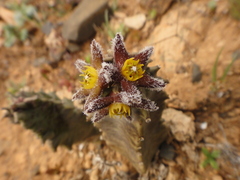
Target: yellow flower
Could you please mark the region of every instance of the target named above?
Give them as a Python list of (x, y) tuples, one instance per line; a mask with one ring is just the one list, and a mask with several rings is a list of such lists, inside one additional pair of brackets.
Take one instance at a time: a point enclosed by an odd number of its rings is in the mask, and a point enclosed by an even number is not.
[(122, 117), (122, 116), (126, 116), (126, 115), (130, 116), (130, 107), (124, 104), (120, 103), (112, 103), (109, 107), (109, 116), (112, 117), (116, 115)]
[(125, 78), (130, 81), (135, 81), (143, 77), (144, 72), (145, 72), (142, 68), (143, 64), (139, 64), (139, 60), (134, 60), (134, 58), (130, 58), (125, 61), (121, 70), (122, 73)]
[(98, 74), (96, 69), (90, 66), (85, 66), (86, 70), (84, 70), (82, 74), (79, 75), (83, 77), (82, 81), (79, 82), (82, 84), (83, 84), (83, 88), (86, 89), (93, 89), (91, 88), (95, 87), (96, 83), (98, 79)]

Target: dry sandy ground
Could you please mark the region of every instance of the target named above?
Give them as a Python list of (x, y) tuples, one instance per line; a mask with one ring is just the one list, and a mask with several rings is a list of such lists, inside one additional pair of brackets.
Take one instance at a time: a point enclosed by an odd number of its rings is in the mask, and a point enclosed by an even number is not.
[[(130, 30), (126, 38), (126, 46), (130, 52), (136, 52), (145, 46), (154, 45), (154, 52), (150, 66), (160, 65), (161, 69), (158, 75), (171, 81), (166, 90), (169, 96), (167, 106), (183, 112), (191, 118), (194, 125), (193, 134), (186, 133), (187, 138), (179, 139), (175, 133), (169, 141), (174, 145), (177, 155), (173, 161), (162, 160), (155, 163), (148, 174), (140, 178), (156, 179), (160, 175), (168, 180), (180, 179), (203, 180), (211, 179), (216, 180), (229, 179), (233, 180), (240, 177), (239, 166), (232, 163), (231, 158), (235, 159), (233, 148), (240, 150), (240, 58), (235, 61), (224, 81), (212, 82), (212, 71), (218, 53), (223, 48), (217, 68), (217, 76), (219, 80), (225, 69), (232, 59), (232, 55), (240, 50), (240, 21), (234, 20), (228, 13), (228, 2), (223, 0), (218, 2), (215, 13), (211, 12), (207, 6), (208, 1), (187, 1), (183, 3), (175, 4), (163, 15), (161, 19), (147, 21), (143, 29), (139, 30)], [(138, 174), (123, 157), (106, 146), (102, 147), (99, 143), (87, 143), (75, 145), (71, 151), (60, 147), (57, 152), (53, 152), (48, 143), (42, 144), (41, 140), (32, 132), (10, 122), (6, 117), (0, 120), (0, 179), (7, 180), (20, 180), (31, 179), (35, 180), (50, 179), (118, 179), (138, 179)], [(33, 64), (38, 57), (48, 57), (48, 52), (44, 43), (44, 35), (38, 30), (30, 41), (24, 45), (16, 45), (10, 48), (0, 47), (0, 93), (2, 97), (0, 101), (0, 107), (8, 106), (10, 102), (6, 95), (11, 83), (24, 83), (24, 89), (38, 91), (42, 89), (48, 92), (57, 91), (60, 97), (66, 97), (71, 98), (72, 93), (79, 84), (76, 79), (77, 73), (73, 65), (76, 59), (86, 57), (89, 53), (89, 45), (90, 41), (83, 44), (80, 51), (59, 62), (57, 69), (45, 64), (35, 67)], [(214, 170), (210, 165), (205, 168), (199, 167), (204, 158), (201, 148), (206, 146), (211, 150), (220, 149), (222, 153), (217, 160), (220, 170)], [(146, 11), (138, 6), (137, 2), (131, 0), (133, 6), (126, 6), (127, 2), (119, 2), (119, 12), (129, 16)], [(202, 76), (199, 82), (192, 83), (193, 64), (197, 64), (202, 72)], [(96, 39), (102, 43), (110, 42), (102, 36), (103, 32), (97, 32)], [(203, 122), (207, 122), (207, 128), (203, 130), (200, 126)], [(103, 48), (110, 48), (110, 44), (103, 44)], [(48, 70), (47, 78), (42, 74)], [(104, 164), (101, 160), (106, 160), (109, 164)], [(120, 167), (117, 162), (122, 162)], [(3, 110), (0, 114), (3, 117)]]

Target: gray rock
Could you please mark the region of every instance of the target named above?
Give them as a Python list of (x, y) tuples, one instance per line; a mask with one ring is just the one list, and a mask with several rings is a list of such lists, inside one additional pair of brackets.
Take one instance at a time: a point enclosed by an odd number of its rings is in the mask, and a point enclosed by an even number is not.
[(52, 23), (48, 21), (45, 23), (44, 24), (41, 29), (44, 34), (49, 35), (54, 26), (53, 23)]
[(240, 50), (237, 50), (232, 53), (232, 57), (233, 61), (238, 60), (236, 59), (240, 59)]
[(68, 51), (70, 51), (72, 53), (79, 51), (81, 48), (81, 46), (75, 43), (69, 42), (67, 47)]
[(193, 62), (192, 73), (192, 81), (193, 83), (198, 82), (200, 81), (202, 77), (202, 73), (200, 68), (199, 65), (198, 65), (194, 63)]
[(64, 23), (62, 30), (62, 34), (64, 38), (70, 41), (77, 42), (82, 42), (90, 38), (95, 32), (94, 25), (99, 26), (103, 21), (104, 23), (104, 13), (105, 11), (108, 7), (108, 1), (106, 0), (83, 0), (75, 9), (72, 14)]
[(171, 108), (167, 108), (166, 110), (165, 108), (162, 114), (162, 118), (165, 122), (165, 124), (169, 127), (170, 131), (175, 139), (178, 141), (185, 142), (189, 140), (194, 138), (195, 136), (196, 131), (195, 130), (194, 118), (193, 116), (189, 116), (185, 114), (181, 111)]
[(174, 147), (170, 144), (164, 143), (160, 146), (160, 154), (159, 154), (161, 158), (163, 158), (167, 160), (173, 160), (176, 154), (175, 151)]

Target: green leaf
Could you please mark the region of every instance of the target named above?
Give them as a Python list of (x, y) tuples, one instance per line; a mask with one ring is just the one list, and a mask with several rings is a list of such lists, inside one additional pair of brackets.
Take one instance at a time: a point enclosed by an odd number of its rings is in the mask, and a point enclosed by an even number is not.
[(205, 159), (202, 163), (201, 165), (204, 169), (209, 163), (209, 159)]
[(30, 18), (33, 18), (35, 16), (36, 12), (36, 8), (35, 7), (31, 5), (27, 5), (24, 9), (24, 13)]
[(219, 169), (219, 167), (217, 161), (215, 159), (211, 159), (210, 161), (209, 159), (209, 164), (215, 169)]
[(87, 63), (91, 63), (91, 56), (89, 54), (85, 56), (85, 60)]
[(223, 46), (217, 55), (214, 65), (212, 71), (212, 81), (214, 84), (217, 80), (217, 68), (220, 55), (222, 52), (223, 48)]
[(21, 79), (23, 80), (19, 83), (17, 83), (10, 81), (7, 83), (7, 92), (14, 96), (15, 96), (17, 92), (19, 92), (21, 88), (23, 88), (26, 84), (26, 79)]
[(211, 152), (211, 157), (215, 159), (219, 157), (220, 155), (220, 151), (216, 150), (215, 150)]
[(209, 150), (203, 147), (202, 150), (203, 153), (207, 158), (210, 154), (210, 152), (208, 151)]
[(28, 32), (27, 29), (23, 29), (20, 31), (19, 38), (21, 41), (25, 41), (26, 40), (28, 36)]
[(229, 0), (229, 9), (230, 15), (234, 18), (238, 20), (240, 20), (240, 1), (238, 0)]
[(10, 47), (16, 42), (17, 38), (14, 34), (10, 34), (6, 36), (4, 40), (4, 46), (6, 47)]
[(21, 27), (24, 25), (25, 21), (24, 15), (23, 15), (21, 11), (17, 10), (19, 11), (15, 11), (14, 15), (14, 19), (18, 26)]
[(149, 11), (148, 15), (148, 19), (155, 19), (155, 18), (157, 15), (157, 10), (155, 9), (153, 9)]
[(214, 11), (216, 9), (217, 5), (216, 1), (214, 0), (212, 0), (208, 2), (208, 8), (212, 11)]

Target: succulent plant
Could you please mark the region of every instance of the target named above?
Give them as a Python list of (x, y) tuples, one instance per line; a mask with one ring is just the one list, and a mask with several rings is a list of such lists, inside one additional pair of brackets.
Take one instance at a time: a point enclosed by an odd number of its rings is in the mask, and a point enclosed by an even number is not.
[(135, 55), (131, 55), (127, 52), (121, 35), (117, 33), (112, 42), (113, 56), (112, 61), (104, 61), (101, 47), (94, 39), (91, 44), (92, 59), (91, 64), (81, 60), (77, 60), (75, 64), (80, 73), (80, 89), (73, 95), (72, 100), (85, 100), (83, 110), (75, 108), (71, 100), (60, 100), (54, 93), (48, 94), (42, 92), (36, 93), (30, 92), (20, 93), (11, 107), (7, 108), (9, 116), (16, 122), (22, 122), (26, 128), (30, 129), (39, 134), (43, 141), (50, 140), (54, 149), (61, 145), (71, 148), (72, 144), (81, 141), (86, 141), (92, 137), (101, 135), (102, 139), (111, 147), (118, 151), (129, 160), (139, 173), (143, 174), (148, 168), (161, 143), (165, 140), (168, 134), (168, 129), (161, 120), (161, 115), (165, 105), (164, 100), (168, 98), (166, 94), (163, 90), (166, 84), (165, 80), (155, 77), (159, 67), (147, 67), (149, 59), (154, 47), (147, 47)]
[(59, 145), (65, 146), (70, 149), (74, 143), (82, 141), (86, 141), (87, 139), (95, 136), (98, 137), (100, 133), (97, 129), (93, 127), (91, 122), (86, 122), (86, 117), (81, 110), (76, 108), (73, 104), (71, 100), (62, 100), (57, 97), (55, 93), (51, 93), (37, 92), (39, 93), (31, 92), (19, 92), (14, 99), (14, 103), (8, 108), (4, 108), (9, 111), (6, 116), (10, 117), (10, 118), (14, 123), (21, 124), (27, 129), (30, 129), (40, 136), (43, 141), (50, 140), (51, 143), (54, 150), (56, 150)]
[(93, 63), (89, 64), (82, 60), (77, 60), (75, 64), (77, 69), (80, 71), (80, 75), (82, 78), (80, 82), (82, 86), (73, 96), (73, 100), (86, 99), (84, 106), (84, 113), (88, 116), (92, 115), (91, 120), (93, 122), (97, 122), (107, 115), (114, 116), (123, 116), (132, 121), (131, 111), (131, 107), (151, 111), (156, 111), (158, 108), (154, 102), (144, 97), (144, 95), (139, 88), (145, 88), (153, 90), (160, 91), (165, 87), (166, 83), (163, 79), (153, 77), (148, 73), (146, 72), (148, 60), (153, 51), (153, 47), (147, 47), (145, 48), (134, 56), (129, 55), (125, 48), (123, 38), (120, 34), (116, 34), (116, 36), (113, 40), (112, 44), (113, 54), (113, 62), (104, 62), (101, 47), (94, 39), (91, 44), (92, 62)]
[(123, 41), (123, 37), (117, 33), (112, 42), (113, 58), (112, 62), (105, 62), (103, 58), (101, 47), (94, 39), (91, 44), (92, 62), (93, 63), (89, 64), (82, 60), (77, 60), (75, 64), (80, 73), (82, 87), (73, 95), (73, 100), (86, 99), (83, 111), (89, 117), (96, 127), (100, 129), (102, 133), (102, 137), (108, 145), (114, 148), (126, 157), (133, 165), (139, 173), (144, 173), (147, 169), (160, 144), (164, 141), (167, 136), (167, 128), (161, 123), (161, 114), (164, 107), (164, 101), (168, 96), (162, 91), (167, 83), (162, 79), (154, 77), (159, 67), (147, 68), (149, 58), (153, 51), (153, 47), (146, 47), (134, 56), (130, 55), (127, 51)]

